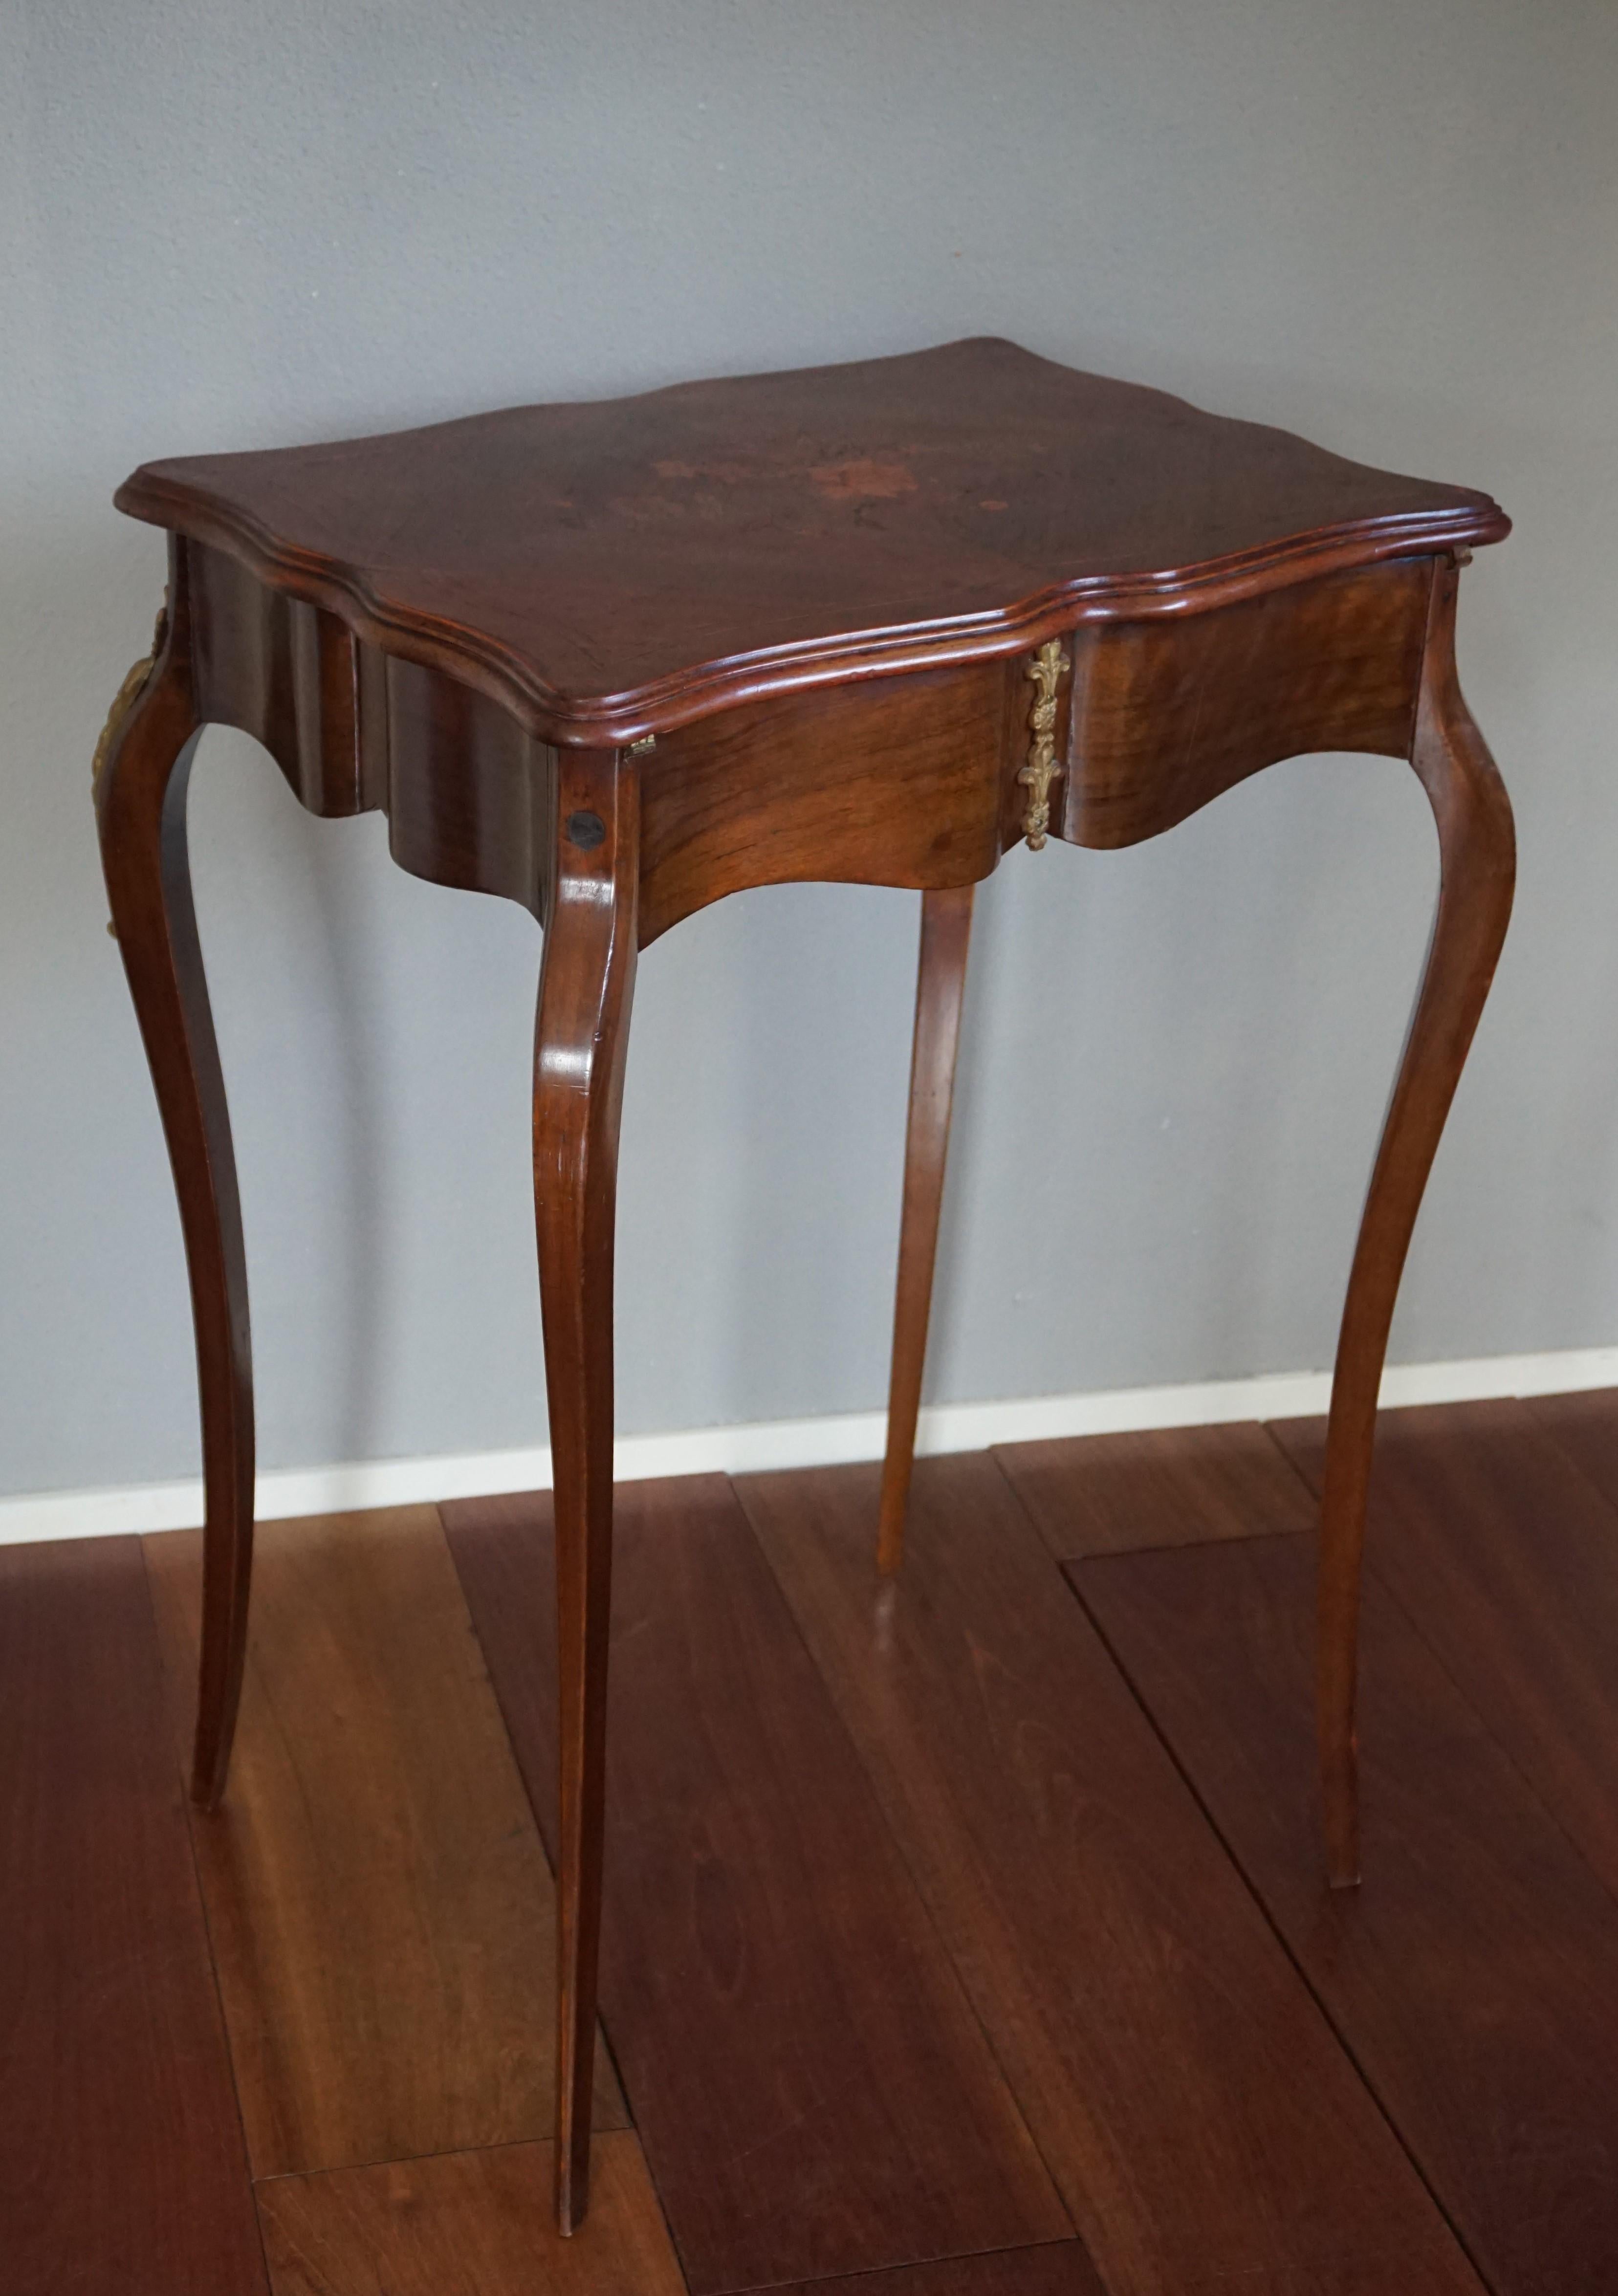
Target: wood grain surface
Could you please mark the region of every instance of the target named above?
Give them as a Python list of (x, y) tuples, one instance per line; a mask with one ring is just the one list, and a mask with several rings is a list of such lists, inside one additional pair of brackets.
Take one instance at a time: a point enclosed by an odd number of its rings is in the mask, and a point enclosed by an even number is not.
[[(263, 1526), (241, 1731), (230, 1792), (218, 1812), (193, 1819), (196, 1848), (254, 2172), (259, 2177), (468, 2148), (547, 2134), (552, 2127), (554, 1936), (552, 1882), (433, 1509), (412, 1508)], [(196, 1629), (197, 1537), (176, 1532), (144, 1542), (178, 1736), (189, 1728)], [(605, 2126), (623, 2118), (606, 2072), (598, 2100)]]
[(1235, 603), (1217, 616), (1175, 622), (1137, 620), (1081, 631), (1075, 650), (1070, 773), (1064, 777), (1059, 833), (1069, 841), (1092, 848), (1122, 848), (1166, 831), (1243, 779), (1285, 757), (1348, 751), (1409, 755), (1433, 562), (1416, 558), (1397, 567), (1352, 570)]
[(262, 2296), (266, 2284), (240, 2126), (163, 1699), (162, 1681), (138, 1542), (120, 1538), (0, 1548), (0, 2288), (24, 2296)]
[(565, 2236), (581, 2224), (587, 2203), (595, 2081), (606, 1688), (613, 1537), (613, 1283), (619, 1128), (636, 964), (639, 788), (634, 775), (618, 774), (614, 757), (571, 750), (559, 761), (556, 890), (546, 931), (535, 1034), (531, 1152), (555, 1534), (560, 1800), (550, 1844), (556, 1884), (555, 2201), (557, 2226)]
[[(119, 507), (169, 530), (170, 598), (151, 663), (125, 680), (97, 758), (97, 800), (109, 894), (172, 1149), (192, 1274), (204, 1415), (208, 1559), (193, 1796), (211, 1809), (224, 1786), (246, 1631), (253, 1480), (247, 1304), (227, 1121), (195, 936), (184, 837), (185, 784), (199, 723), (223, 719), (267, 742), (305, 805), (333, 815), (385, 807), (394, 858), (428, 878), (522, 899), (547, 928), (536, 1046), (534, 1165), (555, 1496), (560, 1786), (554, 1821), (558, 2226), (581, 2222), (590, 2166), (612, 1525), (612, 1267), (616, 1141), (635, 949), (679, 918), (743, 885), (834, 877), (922, 887), (955, 914), (1019, 830), (1044, 844), (1050, 774), (1062, 779), (1055, 833), (1108, 845), (1156, 833), (1266, 762), (1318, 746), (1407, 752), (1433, 805), (1443, 864), (1435, 933), (1362, 1221), (1341, 1331), (1321, 1525), (1319, 1715), (1328, 1866), (1340, 1882), (1358, 1871), (1353, 1705), (1360, 1538), (1377, 1381), (1407, 1242), (1510, 908), (1510, 809), (1453, 672), (1458, 566), (1509, 528), (1488, 496), (1355, 464), (1300, 439), (981, 338), (900, 357), (678, 386), (632, 399), (512, 409), (381, 438), (147, 464), (119, 491)], [(535, 1903), (502, 1871), (510, 1918), (489, 1957), (456, 1948), (472, 1839), (501, 1800), (470, 1798), (423, 1857), (405, 1824), (374, 1830), (417, 1910), (376, 1929), (354, 1981), (318, 1960), (316, 1932), (358, 1885), (363, 1824), (301, 1737), (306, 1701), (331, 1692), (300, 1595), (269, 1636), (266, 1697), (282, 1783), (198, 1837), (258, 2165), (287, 2171), (537, 2135), (518, 1964)], [(831, 2273), (1047, 2236), (1063, 2214), (964, 2007), (916, 1943), (909, 1979), (861, 2010), (884, 2143), (817, 2209)], [(932, 1090), (913, 1150), (897, 1324), (884, 1562), (897, 1561), (948, 1102)], [(931, 1985), (940, 2055), (902, 2123), (916, 2192), (957, 2145), (978, 2164), (874, 2259), (864, 2167), (894, 2162), (891, 2070), (920, 2038)], [(398, 1695), (380, 1708), (415, 1790), (460, 1796), (478, 1727), (416, 1743)], [(696, 2276), (764, 2268), (723, 2208), (704, 2233), (691, 2184), (680, 2234)], [(173, 1576), (154, 1566), (177, 1689), (186, 1639)], [(255, 1931), (264, 1881), (301, 1865), (286, 1920)], [(900, 1940), (926, 1929), (894, 1866), (872, 1930), (899, 1908)], [(714, 1638), (678, 1601), (654, 1615), (687, 1652)], [(386, 2098), (353, 2074), (379, 2034), (397, 2077)], [(958, 967), (945, 962), (936, 1037), (952, 1051)], [(753, 1729), (751, 1779), (771, 1783), (787, 1751)], [(449, 1953), (427, 2028), (400, 2009)], [(349, 1587), (350, 1648), (387, 1604)], [(645, 1776), (670, 1758), (665, 1734), (642, 1718)], [(647, 2143), (672, 2162), (679, 2142), (653, 2110)], [(1031, 719), (1023, 688), (1035, 647), (1047, 656)], [(376, 1702), (356, 1695), (349, 1735), (366, 1738)], [(542, 1738), (521, 1747), (543, 1807)], [(758, 2126), (732, 2107), (748, 2176)], [(660, 1853), (669, 1888), (685, 1876), (670, 1835)], [(944, 2128), (952, 2080), (969, 2109)], [(1037, 810), (1009, 809), (1026, 773)]]
[[(885, 1827), (858, 1762), (727, 1485), (717, 1477), (619, 1488), (601, 2000), (607, 2030), (687, 2279), (698, 2296), (1071, 2235), (1072, 2228)], [(554, 1827), (556, 1752), (549, 1498), (464, 1501), (444, 1510), (456, 1561), (542, 1825)]]
[[(1375, 1486), (1365, 1645), (1366, 1881), (1351, 1894), (1322, 1886), (1309, 1707), (1312, 1538), (1241, 1534), (1302, 1488), (1246, 1429), (1016, 1447), (1005, 1459), (1060, 1545), (1096, 1541), (1070, 1571), (1103, 1629), (1099, 1637), (988, 1459), (924, 1462), (905, 1571), (883, 1592), (870, 1554), (875, 1467), (748, 1480), (742, 1487), (792, 1606), (719, 1481), (622, 1492), (614, 1763), (626, 1765), (607, 1874), (630, 1961), (621, 1993), (678, 2226), (705, 2244), (714, 2291), (858, 2296), (1606, 2296), (1618, 2243), (1618, 1890), (1606, 1874), (1617, 1511), (1594, 1488), (1618, 1453), (1618, 1396), (1384, 1414)], [(591, 2216), (571, 2243), (554, 2237), (551, 2144), (454, 2142), (472, 2103), (544, 2103), (549, 2003), (543, 1854), (430, 1511), (269, 1528), (235, 1784), (218, 1817), (195, 1819), (209, 1901), (199, 1898), (182, 1794), (195, 1627), (195, 1538), (88, 1541), (0, 1552), (0, 2292), (11, 2296), (679, 2296), (676, 2253), (635, 2135), (596, 2138)], [(456, 1533), (538, 1789), (554, 1798), (548, 1562), (530, 1502), (477, 1503)], [(219, 1946), (245, 2099), (272, 2136), (432, 2151), (264, 2179), (257, 2221), (203, 1913)], [(1039, 2180), (1007, 2083), (1088, 2239)], [(1318, 1475), (1320, 1429), (1294, 1423), (1282, 1439)]]
[(682, 2283), (637, 2138), (628, 2131), (597, 2136), (592, 2177), (594, 2198), (588, 2227), (571, 2240), (559, 2236), (552, 2213), (553, 2145), (528, 2144), (270, 2180), (257, 2187), (274, 2296), (685, 2296)]
[(1435, 567), (1410, 761), (1431, 805), (1441, 853), (1438, 899), (1418, 995), (1409, 1021), (1361, 1215), (1339, 1328), (1322, 1475), (1318, 1583), (1317, 1718), (1327, 1870), (1336, 1886), (1351, 1884), (1359, 1872), (1356, 1720), (1358, 1627), (1367, 1494), (1382, 1372), (1403, 1266), (1432, 1163), (1491, 984), (1512, 908), (1515, 870), (1515, 828), (1510, 803), (1493, 759), (1461, 692), (1454, 652), (1459, 563)]
[(1614, 1507), (1618, 1507), (1618, 1390), (1606, 1389), (1524, 1399), (1523, 1407), (1541, 1433), (1549, 1439)]
[(1376, 1577), (1368, 1583), (1365, 1622), (1366, 1877), (1357, 1891), (1328, 1892), (1318, 1874), (1310, 1683), (1313, 1557), (1307, 1539), (1104, 1559), (1070, 1567), (1109, 1641), (1496, 2296), (1595, 2296), (1611, 2287), (1618, 2220), (1618, 1907)]
[(1318, 1512), (1316, 1499), (1261, 1426), (1248, 1423), (1091, 1436), (998, 1447), (993, 1454), (1055, 1558), (1064, 1561), (1102, 1553), (1240, 1538), (1308, 1528)]
[(875, 1783), (882, 1802), (1091, 2255), (1114, 2296), (1184, 2296), (1185, 2291), (1427, 2257), (1446, 2289), (1475, 2289), (1448, 2234), (1387, 2126), (1344, 2057), (992, 1460), (970, 1455), (917, 1463), (904, 1573), (879, 1589), (869, 1554), (877, 1470), (861, 1465), (738, 1479), (737, 1490)]
[(1303, 575), (1499, 539), (1508, 524), (1487, 496), (1356, 465), (1282, 431), (1208, 414), (1163, 393), (1069, 369), (1002, 340), (979, 338), (898, 357), (680, 385), (634, 398), (523, 407), (368, 439), (149, 463), (117, 496), (120, 509), (232, 553), (267, 583), (333, 612), (385, 651), (447, 668), (505, 701), (544, 739), (591, 746), (635, 740), (741, 698), (928, 662), (1013, 654), (1088, 616), (1136, 619), (1251, 594)]
[[(884, 2271), (848, 2276), (834, 2284), (834, 2296), (1106, 2296), (1107, 2292), (1080, 2243), (1070, 2240), (1026, 2248), (998, 2251)], [(777, 2292), (777, 2296), (834, 2296), (830, 2284), (799, 2282)]]
[[(1503, 1400), (1383, 1413), (1379, 1423), (1371, 1501), (1371, 1568), (1392, 1592), (1448, 1672), (1574, 1839), (1611, 1891), (1618, 1897), (1618, 1514), (1543, 1431), (1545, 1422), (1521, 1402)], [(1319, 1475), (1324, 1432), (1318, 1421), (1280, 1423), (1273, 1431), (1306, 1474)]]
[(884, 1458), (876, 1543), (878, 1569), (890, 1575), (899, 1566), (920, 1406), (971, 928), (972, 887), (923, 896)]
[[(827, 2282), (802, 2283), (771, 2292), (771, 2296), (1111, 2296), (1080, 2243), (1072, 2242), (976, 2256)], [(1452, 2254), (1436, 2251), (1400, 2256), (1328, 2258), (1299, 2271), (1289, 2267), (1246, 2275), (1235, 2284), (1224, 2278), (1187, 2284), (1187, 2296), (1457, 2296)], [(1458, 2283), (1481, 2296), (1481, 2283)]]
[(1001, 786), (1026, 753), (1026, 682), (1008, 666), (989, 663), (756, 701), (661, 736), (635, 768), (643, 793), (641, 940), (646, 945), (686, 915), (741, 888), (788, 881), (851, 882), (937, 889), (957, 887), (990, 875), (1001, 856)]
[(191, 1786), (195, 1800), (211, 1806), (223, 1790), (238, 1709), (251, 1568), (255, 1476), (254, 1407), (246, 1266), (237, 1178), (227, 1105), (196, 924), (188, 861), (187, 789), (201, 727), (193, 673), (192, 590), (184, 544), (169, 537), (169, 582), (154, 635), (152, 665), (130, 706), (113, 705), (94, 767), (94, 797), (109, 907), (158, 1102), (181, 1216), (195, 1340), (203, 1458), (206, 1565)]

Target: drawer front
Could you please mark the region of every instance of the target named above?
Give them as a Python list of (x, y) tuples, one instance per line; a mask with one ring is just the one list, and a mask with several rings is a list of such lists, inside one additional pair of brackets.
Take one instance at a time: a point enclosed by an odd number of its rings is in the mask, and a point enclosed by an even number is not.
[(1058, 833), (1073, 843), (1097, 848), (1124, 847), (1169, 829), (1244, 777), (1286, 757), (1340, 750), (1408, 756), (1413, 734), (1433, 562), (1425, 558), (1356, 570), (1200, 614), (1080, 628), (1073, 646), (1071, 730), (1054, 813)]
[(742, 887), (793, 881), (856, 882), (924, 889), (964, 885), (987, 876), (998, 860), (1006, 764), (1024, 740), (1028, 689), (1020, 660), (911, 674), (744, 705), (668, 734), (635, 760), (642, 776), (641, 942), (649, 942), (684, 916)]

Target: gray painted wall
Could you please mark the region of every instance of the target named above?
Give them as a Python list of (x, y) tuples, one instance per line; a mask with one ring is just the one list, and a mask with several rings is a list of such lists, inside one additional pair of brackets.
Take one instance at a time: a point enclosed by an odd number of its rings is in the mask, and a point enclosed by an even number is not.
[[(175, 1477), (196, 1461), (188, 1314), (165, 1157), (98, 882), (86, 777), (106, 702), (147, 638), (161, 582), (161, 540), (111, 512), (112, 488), (144, 457), (306, 440), (536, 398), (899, 349), (979, 331), (1305, 432), (1350, 455), (1491, 488), (1519, 524), (1464, 584), (1462, 674), (1517, 800), (1523, 857), (1517, 920), (1419, 1230), (1392, 1350), (1403, 1361), (1618, 1341), (1618, 940), (1609, 922), (1618, 848), (1618, 593), (1610, 544), (1618, 460), (1618, 12), (1608, 0), (805, 0), (234, 5), (8, 0), (1, 6), (0, 767), (0, 1493)], [(1016, 852), (981, 895), (930, 1391), (962, 1400), (1228, 1375), (1327, 1361), (1354, 1219), (1431, 911), (1434, 840), (1414, 778), (1396, 762), (1333, 758), (1280, 766), (1160, 841), (1121, 856)], [(243, 1172), (266, 1465), (521, 1445), (544, 1439), (525, 1128), (538, 933), (518, 911), (410, 882), (388, 863), (380, 823), (314, 824), (245, 739), (212, 734), (193, 785), (194, 864)], [(797, 887), (733, 898), (657, 945), (640, 973), (622, 1177), (620, 1425), (626, 1432), (875, 1406), (883, 1385), (916, 914), (913, 895)]]

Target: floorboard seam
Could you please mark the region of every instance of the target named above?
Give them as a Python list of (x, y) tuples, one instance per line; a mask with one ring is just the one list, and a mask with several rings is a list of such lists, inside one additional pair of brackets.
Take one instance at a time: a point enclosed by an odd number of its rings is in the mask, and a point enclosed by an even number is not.
[[(1053, 1557), (1055, 1574), (1098, 1636), (1109, 1660), (1161, 1745), (1286, 1960), (1318, 2010), (1341, 2050), (1481, 2284), (1494, 2296), (1501, 2296), (1483, 2272), (1450, 2210), (1407, 2141), (1337, 2021), (1310, 1980), (1231, 1844), (1094, 1611), (1090, 1607), (1069, 1570)], [(1033, 1520), (1014, 1481), (997, 1457), (994, 1464), (1024, 1514)], [(1259, 1534), (1262, 1538), (1300, 1539), (1314, 1535), (1306, 1531)], [(1094, 1562), (1127, 1563), (1128, 1553), (1091, 1558)]]
[[(256, 2185), (233, 2043), (219, 1976), (214, 1932), (196, 1845), (193, 1806), (183, 1759), (180, 1763), (180, 1795), (186, 1844), (207, 1951), (208, 1973), (223, 2041), (242, 2151), (250, 2209), (263, 2267), (265, 2288), (274, 2296), (274, 2282), (256, 2197)], [(163, 1735), (174, 1759), (172, 1722), (168, 1690), (171, 1677), (157, 1620), (145, 1535), (140, 1538), (141, 1572), (156, 1660)]]
[[(1450, 2210), (1401, 2130), (1345, 2032), (1311, 1980), (1172, 1743), (1156, 1718), (1101, 1622), (1072, 1578), (1058, 1566), (1059, 1574), (1099, 1636), (1110, 1660), (1159, 1741), (1281, 1950), (1318, 2008), (1337, 2044), (1482, 2285), (1494, 2296), (1506, 2296), (1487, 2276)], [(1264, 1536), (1297, 1539), (1311, 1533), (1275, 1533)], [(1104, 1557), (1100, 1561), (1126, 1559)]]
[[(455, 1544), (440, 1506), (435, 1505), (434, 1512), (465, 1607), (485, 1680), (490, 1691), (534, 1825), (541, 1854), (554, 1883), (555, 1869), (541, 1814), (529, 1784), (527, 1774), (512, 1734), (511, 1725), (498, 1684), (485, 1651), (468, 1591), (462, 1578)], [(622, 2099), (628, 2128), (634, 2135), (676, 2266), (688, 2292), (690, 2281), (651, 2152), (640, 2135), (633, 2095), (612, 2041), (608, 2022), (598, 2005), (596, 2021), (601, 2047), (607, 2057)], [(554, 2144), (554, 2133), (545, 2141)]]
[[(489, 1693), (506, 1741), (515, 1775), (532, 1818), (540, 1856), (554, 1886), (555, 1867), (539, 1812), (530, 1793), (524, 1767), (512, 1736), (508, 1716), (481, 1640), (460, 1572), (455, 1547), (439, 1505), (434, 1505), (432, 1510), (466, 1613), (468, 1628), (476, 1650), (484, 1684)], [(639, 2135), (632, 2103), (604, 2017), (598, 2011), (596, 2021), (598, 2039), (622, 2097), (628, 2128)], [(541, 2139), (499, 2140), (490, 2146), (455, 2148), (458, 2150), (494, 2150), (505, 2142), (555, 2142), (554, 2135)], [(407, 2157), (434, 2158), (436, 2153)]]
[[(1400, 1594), (1394, 1579), (1379, 1567), (1374, 1538), (1367, 1535), (1363, 1568), (1403, 1619), (1464, 1707), (1559, 1835), (1563, 1838), (1612, 1904), (1618, 1907), (1618, 1888), (1592, 1861), (1584, 1846), (1512, 1747), (1494, 1729), (1449, 1664), (1440, 1645), (1432, 1638), (1421, 1617)], [(1618, 1564), (1618, 1506), (1539, 1423), (1530, 1421), (1534, 1439), (1568, 1467), (1613, 1519), (1615, 1538), (1614, 1561)], [(1523, 1398), (1497, 1398), (1520, 1404)]]
[(1262, 1421), (1259, 1423), (1269, 1443), (1307, 1496), (1318, 1520), (1322, 1496), (1276, 1432), (1277, 1422)]
[[(986, 2257), (1030, 2255), (1058, 2247), (1074, 2246), (1080, 2250), (1100, 2278), (1100, 2269), (1076, 2231), (1067, 2237), (1041, 2242), (1020, 2243), (1003, 2248), (972, 2250), (886, 2266), (855, 2267), (848, 2271), (822, 2275), (809, 2280), (747, 2284), (719, 2292), (718, 2296), (775, 2296), (781, 2290), (792, 2291), (793, 2296), (825, 2288), (836, 2288), (850, 2281), (871, 2282), (926, 2273), (935, 2267)], [(1111, 2284), (1105, 2284), (1109, 2296), (1114, 2296)], [(797, 1470), (764, 1471), (791, 1472)]]
[(1527, 1768), (1511, 1746), (1496, 1733), (1446, 1660), (1441, 1648), (1432, 1639), (1418, 1616), (1373, 1564), (1372, 1570), (1382, 1591), (1392, 1603), (1468, 1714), (1557, 1834), (1564, 1841), (1610, 1903), (1618, 1909), (1618, 1891), (1610, 1877), (1593, 1863), (1583, 1844), (1545, 1793), (1531, 1770)]
[[(878, 1782), (839, 1705), (835, 1693), (814, 1652), (733, 1477), (724, 1479), (765, 1566), (840, 1729), (851, 1748), (860, 1774), (865, 1777), (886, 1838), (911, 1886), (965, 2005), (978, 2031), (1032, 2150), (1070, 2226), (1068, 2238), (1079, 2244), (1099, 2277), (1101, 2269), (1083, 2241), (1053, 2167), (1029, 2121), (1009, 2071), (966, 1981), (922, 1881), (888, 1818)], [(961, 2251), (962, 2255), (1014, 2253), (1025, 2249), (1066, 2244), (1062, 2239), (1052, 2242), (1019, 2242), (1002, 2248)], [(892, 2270), (914, 2268), (907, 2266), (876, 2267), (866, 2269)], [(774, 1471), (780, 1473), (817, 1472), (818, 1469)], [(924, 2260), (940, 2263), (956, 2259), (941, 2256)]]

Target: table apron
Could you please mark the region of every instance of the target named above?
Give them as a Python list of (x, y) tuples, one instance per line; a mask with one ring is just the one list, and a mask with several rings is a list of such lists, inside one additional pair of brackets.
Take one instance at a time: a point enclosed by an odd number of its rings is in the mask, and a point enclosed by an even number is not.
[[(643, 946), (697, 909), (742, 888), (793, 881), (857, 882), (932, 891), (980, 882), (1031, 824), (1043, 791), (1052, 837), (1093, 848), (1120, 848), (1164, 832), (1249, 775), (1286, 757), (1328, 750), (1410, 754), (1435, 559), (1425, 557), (1352, 569), (1194, 614), (1078, 626), (1052, 649), (770, 697), (726, 709), (621, 754), (619, 767), (641, 778), (639, 935)], [(325, 816), (384, 809), (394, 859), (419, 877), (514, 898), (544, 921), (555, 873), (557, 757), (498, 702), (437, 668), (382, 653), (330, 612), (264, 583), (228, 553), (185, 540), (177, 556), (191, 595), (198, 717), (244, 728), (270, 750), (303, 805)]]

